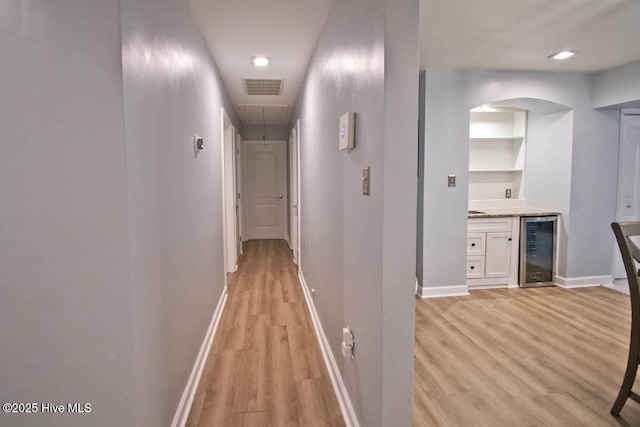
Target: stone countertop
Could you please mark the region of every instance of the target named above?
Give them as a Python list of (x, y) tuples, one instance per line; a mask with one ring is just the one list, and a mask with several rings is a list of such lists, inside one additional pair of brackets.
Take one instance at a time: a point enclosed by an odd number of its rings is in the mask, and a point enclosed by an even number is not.
[(476, 209), (483, 213), (472, 214), (468, 214), (468, 218), (482, 218), (505, 217), (517, 216), (520, 217), (541, 216), (560, 215), (560, 212), (525, 207), (520, 208), (498, 208)]

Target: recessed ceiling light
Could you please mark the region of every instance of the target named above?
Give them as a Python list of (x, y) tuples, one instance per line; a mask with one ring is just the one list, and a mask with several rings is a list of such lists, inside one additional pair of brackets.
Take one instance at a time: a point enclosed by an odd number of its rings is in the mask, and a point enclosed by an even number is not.
[(263, 66), (268, 66), (270, 63), (270, 58), (268, 57), (258, 56), (254, 56), (252, 57), (251, 58), (251, 62), (254, 66), (265, 67)]
[(569, 58), (575, 55), (576, 51), (572, 50), (566, 50), (559, 52), (552, 55), (548, 57), (548, 58), (560, 60)]

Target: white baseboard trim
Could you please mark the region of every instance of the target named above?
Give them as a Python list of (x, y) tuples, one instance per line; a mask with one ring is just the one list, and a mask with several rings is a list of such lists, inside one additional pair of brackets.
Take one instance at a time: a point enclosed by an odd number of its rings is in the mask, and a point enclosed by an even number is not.
[(184, 427), (187, 421), (189, 414), (202, 373), (222, 314), (227, 300), (227, 289), (225, 285), (222, 295), (214, 312), (212, 319), (197, 357), (191, 373), (170, 427)]
[(415, 281), (415, 295), (419, 295), (419, 286), (418, 279), (416, 276)]
[(323, 329), (308, 287), (301, 270), (299, 269), (298, 277), (309, 309), (316, 334), (331, 381), (346, 425), (346, 427), (359, 427), (359, 423), (343, 380)]
[(435, 298), (444, 297), (461, 296), (465, 296), (469, 295), (469, 289), (467, 285), (460, 285), (456, 286), (450, 286), (428, 287), (423, 286), (423, 287), (419, 289), (419, 296), (424, 299), (425, 298)]
[(567, 278), (560, 276), (556, 276), (556, 284), (561, 287), (569, 289), (572, 288), (589, 287), (610, 285), (614, 282), (612, 276), (608, 275), (604, 275), (602, 276), (591, 276), (572, 278)]

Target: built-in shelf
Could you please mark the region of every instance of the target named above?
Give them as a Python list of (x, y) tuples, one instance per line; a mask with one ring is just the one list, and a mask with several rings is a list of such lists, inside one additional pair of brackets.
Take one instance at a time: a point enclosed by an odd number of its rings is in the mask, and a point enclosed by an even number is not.
[(524, 199), (525, 160), (526, 146), (526, 111), (508, 111), (484, 112), (471, 112), (470, 118), (469, 141), (469, 199), (480, 201), (505, 201), (508, 189), (514, 201)]

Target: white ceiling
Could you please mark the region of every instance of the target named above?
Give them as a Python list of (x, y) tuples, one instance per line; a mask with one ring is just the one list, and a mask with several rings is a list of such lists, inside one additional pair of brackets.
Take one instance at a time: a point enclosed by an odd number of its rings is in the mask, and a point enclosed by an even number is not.
[[(244, 124), (262, 124), (262, 106), (273, 106), (265, 108), (265, 123), (279, 125), (287, 124), (320, 32), (325, 22), (332, 0), (187, 0), (217, 66), (228, 93)], [(251, 96), (245, 94), (242, 78), (284, 79), (282, 95), (278, 96), (255, 95)], [(253, 66), (249, 61), (252, 56), (271, 56), (271, 65), (261, 68)]]
[[(588, 72), (600, 71), (640, 59), (640, 1), (636, 0), (421, 0), (420, 22), (421, 54), (420, 61), (421, 69), (446, 68), (477, 68)], [(565, 49), (579, 50), (578, 54), (572, 58), (562, 61), (547, 59), (549, 55)]]
[[(447, 68), (471, 68), (593, 72), (640, 60), (640, 0), (420, 0), (420, 69)], [(198, 25), (211, 52), (232, 101), (244, 124), (262, 124), (263, 105), (266, 124), (284, 125), (288, 123), (314, 48), (333, 0), (188, 0)], [(242, 78), (283, 79), (283, 91), (281, 96), (245, 95)], [(550, 55), (564, 49), (579, 50), (575, 57), (564, 61), (546, 59)], [(271, 65), (265, 68), (253, 67), (249, 57), (263, 55), (273, 58)]]

